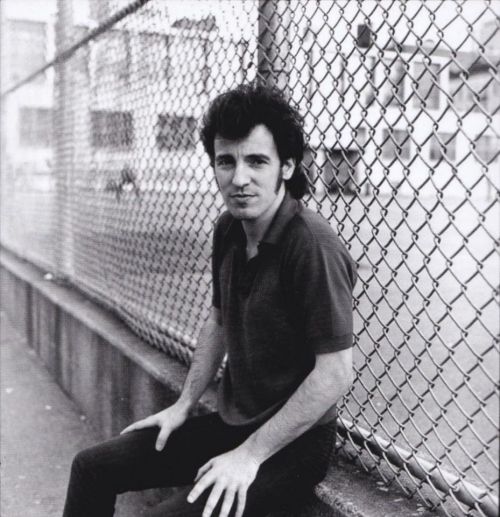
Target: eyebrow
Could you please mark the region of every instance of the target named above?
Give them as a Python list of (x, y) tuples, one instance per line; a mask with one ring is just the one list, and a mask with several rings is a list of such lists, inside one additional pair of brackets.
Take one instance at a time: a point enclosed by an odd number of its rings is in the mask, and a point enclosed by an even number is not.
[[(268, 161), (271, 159), (268, 155), (261, 153), (251, 153), (245, 156), (246, 159), (250, 158), (255, 159), (255, 158)], [(233, 155), (230, 153), (221, 153), (215, 155), (215, 159), (226, 158), (233, 158)]]
[(268, 161), (270, 159), (268, 155), (260, 153), (254, 153), (247, 155), (246, 158), (255, 158)]
[(229, 153), (219, 153), (221, 154), (216, 154), (214, 159), (217, 161), (223, 159), (233, 159), (233, 156)]

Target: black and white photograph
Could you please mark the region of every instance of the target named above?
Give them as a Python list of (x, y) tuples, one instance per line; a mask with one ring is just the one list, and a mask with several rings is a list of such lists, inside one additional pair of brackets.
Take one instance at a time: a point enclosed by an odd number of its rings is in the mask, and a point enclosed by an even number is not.
[(16, 517), (499, 517), (500, 361), (500, 0), (0, 0), (0, 516)]

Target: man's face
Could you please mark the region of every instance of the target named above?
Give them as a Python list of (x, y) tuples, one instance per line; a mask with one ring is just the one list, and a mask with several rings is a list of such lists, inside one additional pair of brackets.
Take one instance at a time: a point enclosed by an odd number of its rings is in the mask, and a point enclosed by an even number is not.
[(263, 125), (256, 125), (246, 137), (240, 140), (229, 140), (216, 136), (214, 143), (214, 168), (217, 182), (227, 208), (235, 218), (250, 221), (264, 220), (269, 213), (271, 213), (283, 196), (284, 188), (283, 180), (289, 179), (293, 173), (294, 165), (293, 160), (288, 160), (281, 164), (272, 133)]

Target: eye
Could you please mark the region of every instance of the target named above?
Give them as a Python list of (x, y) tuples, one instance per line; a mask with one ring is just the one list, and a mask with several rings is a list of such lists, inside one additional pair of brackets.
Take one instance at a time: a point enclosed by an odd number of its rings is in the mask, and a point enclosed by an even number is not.
[(266, 160), (261, 157), (257, 156), (252, 156), (248, 158), (248, 162), (252, 165), (262, 165), (266, 163)]
[(215, 161), (216, 165), (220, 167), (227, 167), (233, 164), (234, 160), (231, 157), (227, 156), (219, 156), (221, 157), (217, 157)]

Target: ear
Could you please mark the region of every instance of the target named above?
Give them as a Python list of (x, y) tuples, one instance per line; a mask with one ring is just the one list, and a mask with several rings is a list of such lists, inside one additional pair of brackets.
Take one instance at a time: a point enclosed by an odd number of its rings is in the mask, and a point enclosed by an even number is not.
[(289, 180), (292, 176), (295, 169), (295, 160), (291, 158), (289, 158), (282, 163), (281, 168), (282, 176), (284, 180)]

